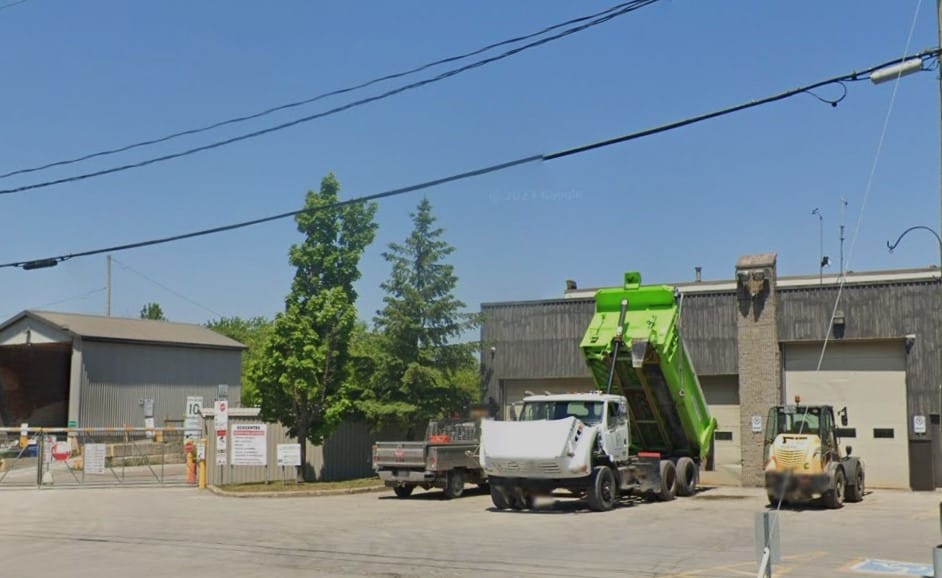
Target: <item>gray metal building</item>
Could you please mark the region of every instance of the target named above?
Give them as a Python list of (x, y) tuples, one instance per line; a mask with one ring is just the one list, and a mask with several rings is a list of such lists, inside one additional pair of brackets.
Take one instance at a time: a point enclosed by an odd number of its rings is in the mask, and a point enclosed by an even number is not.
[[(847, 274), (842, 284), (837, 276), (777, 277), (774, 253), (741, 258), (733, 280), (675, 283), (682, 296), (682, 334), (700, 378), (707, 400), (719, 423), (714, 442), (714, 461), (704, 478), (716, 483), (762, 485), (763, 433), (753, 431), (753, 420), (760, 417), (763, 427), (769, 406), (799, 396), (808, 403), (828, 403), (848, 408), (850, 423), (841, 440), (868, 465), (868, 486), (930, 490), (942, 486), (942, 431), (939, 424), (942, 411), (942, 284), (938, 268)], [(594, 290), (581, 290), (571, 283), (560, 299), (482, 304), (483, 361), (489, 395), (502, 409), (503, 417), (510, 417), (526, 392), (566, 392), (594, 388), (578, 347), (594, 308)], [(623, 272), (613, 271), (614, 286)]]
[(207, 405), (216, 399), (220, 384), (228, 386), (228, 398), (237, 406), (240, 394), (241, 355), (246, 346), (202, 326), (171, 322), (38, 311), (21, 312), (0, 325), (0, 426), (17, 426), (21, 423), (47, 427), (77, 426), (82, 427), (145, 426), (144, 400), (153, 400), (154, 425), (159, 428), (168, 420), (181, 420), (184, 416), (187, 396), (201, 396)]

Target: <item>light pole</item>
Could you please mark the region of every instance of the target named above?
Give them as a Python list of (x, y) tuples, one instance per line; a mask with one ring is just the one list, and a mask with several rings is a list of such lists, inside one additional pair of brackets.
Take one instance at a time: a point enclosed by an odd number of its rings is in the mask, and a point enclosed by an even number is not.
[(942, 237), (931, 227), (919, 225), (920, 226), (914, 226), (907, 229), (901, 233), (895, 242), (891, 244), (888, 240), (887, 242), (887, 246), (891, 254), (906, 235), (913, 230), (925, 230), (932, 234), (936, 239), (939, 245), (940, 251), (940, 259), (942, 259)]
[(823, 284), (823, 270), (825, 263), (823, 253), (823, 216), (818, 208), (814, 208), (811, 214), (813, 215), (817, 215), (819, 220), (819, 284)]

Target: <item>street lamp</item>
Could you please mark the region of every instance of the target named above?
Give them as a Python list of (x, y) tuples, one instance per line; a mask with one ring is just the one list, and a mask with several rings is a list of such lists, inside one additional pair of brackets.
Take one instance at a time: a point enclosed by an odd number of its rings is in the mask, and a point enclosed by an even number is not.
[(942, 238), (935, 230), (930, 227), (921, 225), (911, 227), (902, 232), (894, 243), (887, 242), (887, 246), (891, 254), (906, 235), (913, 230), (925, 230), (932, 234), (936, 239), (939, 245), (940, 253), (940, 260), (942, 260)]

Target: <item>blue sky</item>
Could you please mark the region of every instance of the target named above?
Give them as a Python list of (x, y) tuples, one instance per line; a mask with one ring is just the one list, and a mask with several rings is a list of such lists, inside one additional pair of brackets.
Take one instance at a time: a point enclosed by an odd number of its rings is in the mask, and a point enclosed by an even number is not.
[[(0, 262), (33, 258), (173, 234), (297, 208), (328, 171), (335, 171), (345, 197), (368, 194), (528, 154), (547, 152), (721, 108), (901, 56), (917, 0), (845, 0), (788, 2), (665, 0), (585, 32), (443, 82), (298, 127), (161, 165), (0, 198)], [(856, 83), (837, 109), (805, 96), (661, 135), (546, 164), (533, 165), (433, 189), (427, 193), (450, 244), (460, 284), (457, 295), (475, 310), (481, 302), (559, 297), (568, 278), (588, 287), (618, 283), (624, 270), (640, 270), (646, 282), (690, 281), (700, 265), (705, 279), (729, 279), (740, 254), (777, 251), (780, 274), (816, 274), (819, 249), (816, 206), (824, 213), (825, 251), (837, 265), (840, 196), (848, 200), (846, 253), (851, 270), (920, 267), (938, 262), (938, 247), (929, 234), (914, 232), (892, 256), (884, 245), (911, 224), (939, 225), (939, 87), (934, 72), (902, 79), (871, 193), (864, 206), (864, 193), (893, 86)], [(0, 12), (0, 172), (27, 167), (263, 109), (470, 49), (609, 6), (604, 2), (314, 2), (33, 0)], [(281, 309), (292, 275), (286, 252), (300, 237), (289, 220), (235, 232), (114, 254), (112, 313), (134, 317), (145, 302), (158, 301), (173, 320), (203, 322), (214, 314), (142, 278), (124, 264), (223, 316), (272, 316)], [(104, 312), (104, 287), (105, 257), (79, 258), (42, 271), (0, 270), (0, 315), (35, 307), (92, 313)], [(381, 305), (380, 284), (390, 272), (379, 253), (408, 234), (420, 192), (380, 203), (378, 239), (363, 258), (359, 310), (368, 320)], [(207, 142), (205, 135), (78, 165), (0, 181), (8, 187), (104, 167)], [(910, 52), (936, 45), (935, 3), (922, 2)], [(222, 137), (299, 116), (296, 110), (216, 132)], [(309, 114), (346, 101), (344, 97), (303, 108)]]

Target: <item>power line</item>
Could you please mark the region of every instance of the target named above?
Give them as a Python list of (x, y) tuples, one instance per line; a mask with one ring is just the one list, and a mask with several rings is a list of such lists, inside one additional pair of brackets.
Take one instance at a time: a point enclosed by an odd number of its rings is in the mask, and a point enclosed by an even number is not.
[[(403, 187), (341, 201), (325, 206), (294, 210), (260, 218), (172, 236), (45, 258), (12, 262), (0, 264), (0, 268), (19, 267), (30, 269), (54, 266), (58, 263), (69, 259), (156, 245), (229, 231), (287, 218), (306, 213), (387, 198), (491, 173), (539, 161), (546, 162), (673, 130), (715, 118), (804, 94), (825, 86), (867, 79), (872, 72), (903, 61), (918, 58), (925, 60), (938, 57), (942, 50), (934, 48), (901, 59), (897, 58), (865, 69), (829, 78), (767, 97), (648, 129), (549, 153), (532, 155)], [(839, 100), (829, 101), (835, 105)]]
[[(101, 287), (96, 289), (54, 301), (31, 307), (28, 309), (37, 310), (41, 310), (56, 305), (72, 301), (86, 299), (98, 293), (104, 292), (107, 288)], [(11, 312), (0, 315), (0, 321), (8, 318), (16, 312)]]
[(618, 17), (654, 3), (660, 0), (634, 0), (625, 4), (619, 9), (557, 33), (506, 51), (497, 55), (472, 62), (463, 66), (445, 71), (433, 77), (403, 85), (379, 94), (361, 99), (320, 112), (268, 127), (181, 151), (91, 172), (0, 190), (0, 195), (10, 194), (93, 178), (156, 164), (210, 150), (238, 142), (255, 138), (375, 102), (389, 98), (395, 95), (438, 82), (460, 74), (510, 57), (525, 51), (566, 37), (609, 21)]
[(163, 284), (129, 265), (113, 257), (112, 260), (124, 269), (136, 274), (151, 283), (176, 296), (199, 308), (204, 310), (217, 317), (222, 318), (225, 316), (210, 308)]
[(28, 1), (29, 0), (14, 0), (16, 1), (9, 2), (5, 4), (0, 5), (0, 10), (5, 10), (3, 9), (11, 8), (17, 5), (22, 4)]
[[(543, 35), (554, 30), (596, 18), (622, 9), (637, 2), (621, 3), (596, 13), (571, 19), (533, 32), (490, 44), (474, 50), (433, 61), (410, 69), (392, 73), (350, 86), (325, 92), (305, 99), (275, 106), (258, 112), (232, 118), (196, 128), (179, 131), (160, 137), (141, 141), (111, 149), (107, 149), (70, 159), (52, 162), (39, 166), (16, 170), (0, 174), (0, 179), (22, 174), (36, 172), (55, 167), (68, 165), (100, 157), (112, 155), (143, 147), (161, 143), (181, 137), (198, 134), (226, 126), (260, 118), (278, 112), (295, 108), (331, 97), (356, 91), (379, 83), (404, 77), (438, 66), (466, 59), (500, 47), (518, 43)], [(23, 3), (28, 0), (18, 0)]]

